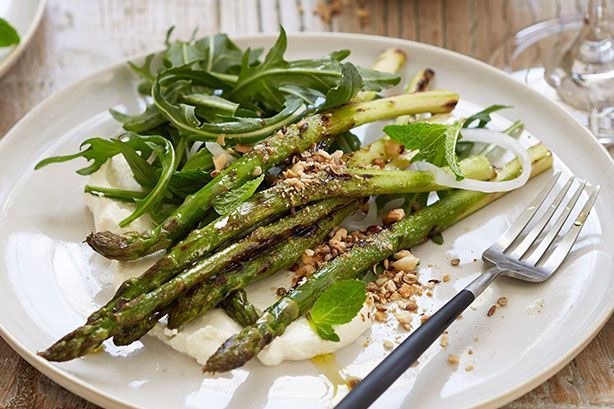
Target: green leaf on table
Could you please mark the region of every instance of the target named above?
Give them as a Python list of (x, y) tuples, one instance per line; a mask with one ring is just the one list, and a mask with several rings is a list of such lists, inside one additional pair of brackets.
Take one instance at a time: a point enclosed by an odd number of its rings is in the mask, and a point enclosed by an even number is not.
[(350, 279), (337, 282), (321, 294), (314, 304), (308, 316), (309, 324), (321, 338), (336, 342), (340, 341), (338, 335), (334, 332), (333, 325), (341, 325), (350, 322), (358, 313), (361, 309), (366, 299), (366, 283), (361, 280), (356, 280)]
[(511, 108), (511, 106), (503, 105), (499, 105), (495, 104), (486, 108), (485, 109), (474, 114), (468, 117), (463, 124), (463, 128), (469, 128), (474, 122), (478, 121), (476, 128), (484, 128), (492, 119), (490, 114), (499, 110), (507, 108)]
[(0, 47), (7, 47), (18, 44), (20, 41), (20, 37), (15, 28), (3, 18), (0, 18)]
[(456, 152), (456, 146), (460, 138), (460, 132), (464, 121), (459, 121), (449, 125), (445, 124), (425, 123), (415, 123), (404, 125), (389, 125), (384, 128), (384, 132), (392, 139), (400, 143), (410, 150), (416, 150), (419, 152), (412, 158), (412, 162), (421, 161), (425, 161), (440, 167), (448, 166), (455, 176), (457, 180), (462, 180), (464, 177), (460, 168)]
[(213, 202), (213, 206), (216, 212), (220, 215), (225, 215), (237, 207), (251, 197), (255, 192), (264, 179), (264, 174), (257, 178), (247, 182), (242, 185), (241, 186), (215, 198)]

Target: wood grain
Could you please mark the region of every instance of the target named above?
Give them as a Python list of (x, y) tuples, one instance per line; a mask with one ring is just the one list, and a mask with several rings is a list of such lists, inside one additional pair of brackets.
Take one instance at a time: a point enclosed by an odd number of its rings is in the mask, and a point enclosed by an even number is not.
[[(176, 25), (178, 36), (190, 36), (192, 28), (198, 27), (200, 33), (225, 32), (235, 34), (276, 31), (280, 23), (289, 31), (348, 31), (401, 37), (449, 48), (486, 61), (497, 46), (514, 31), (540, 20), (579, 13), (583, 0), (341, 0), (343, 12), (326, 22), (312, 13), (317, 0), (184, 0), (169, 2), (154, 0), (49, 0), (43, 20), (30, 45), (19, 61), (0, 82), (0, 135), (4, 135), (17, 121), (44, 98), (74, 82), (112, 63), (160, 46), (164, 33), (169, 26)], [(604, 329), (582, 353), (555, 376), (531, 392), (505, 407), (511, 409), (614, 408), (614, 320), (610, 320)], [(0, 408), (95, 408), (95, 406), (63, 389), (35, 370), (0, 340)], [(539, 58), (539, 51), (527, 58)]]

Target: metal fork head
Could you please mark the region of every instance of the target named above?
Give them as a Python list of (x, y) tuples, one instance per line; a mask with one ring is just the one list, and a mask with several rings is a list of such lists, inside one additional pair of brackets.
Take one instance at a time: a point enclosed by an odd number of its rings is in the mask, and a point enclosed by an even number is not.
[[(600, 189), (599, 185), (595, 186), (571, 225), (565, 233), (560, 233), (562, 229), (578, 204), (581, 195), (587, 188), (586, 180), (575, 183), (577, 179), (573, 177), (568, 179), (552, 200), (548, 200), (560, 176), (560, 171), (547, 183), (545, 187), (496, 242), (485, 251), (482, 256), (483, 260), (493, 265), (504, 275), (531, 282), (541, 282), (550, 278), (556, 271), (572, 248), (597, 198)], [(573, 184), (578, 184), (569, 198), (565, 200), (568, 192)]]

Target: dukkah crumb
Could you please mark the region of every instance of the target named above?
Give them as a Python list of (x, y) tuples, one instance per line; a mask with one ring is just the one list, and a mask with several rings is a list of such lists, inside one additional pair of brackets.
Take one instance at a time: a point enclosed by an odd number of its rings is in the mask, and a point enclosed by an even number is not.
[(487, 312), (487, 316), (491, 316), (495, 313), (496, 309), (496, 305), (492, 305)]
[(449, 337), (447, 332), (444, 332), (440, 337), (440, 346), (444, 348), (448, 346), (449, 344)]
[(507, 305), (508, 301), (506, 297), (501, 297), (497, 300), (497, 304), (502, 307)]
[(472, 355), (474, 352), (472, 349), (468, 349), (468, 355)]
[(382, 218), (382, 223), (385, 225), (390, 225), (401, 220), (405, 217), (405, 212), (402, 208), (399, 208), (391, 210)]
[(384, 348), (389, 350), (393, 348), (394, 346), (394, 342), (387, 339), (383, 341), (383, 344)]
[(451, 276), (450, 274), (444, 274), (442, 277), (442, 281), (444, 282), (448, 282), (450, 280)]
[(474, 368), (474, 366), (470, 364), (469, 366), (468, 364), (465, 368), (465, 372), (466, 371), (468, 372), (473, 370)]
[(459, 364), (460, 360), (460, 359), (458, 356), (451, 354), (448, 357), (448, 363), (455, 366)]
[(352, 378), (347, 381), (347, 382), (350, 389), (352, 389), (357, 386), (360, 382), (361, 380), (358, 378)]
[(450, 262), (452, 266), (458, 266), (460, 263), (460, 259), (458, 258), (452, 258)]
[(430, 315), (425, 315), (427, 314), (423, 315), (420, 318), (421, 323), (423, 324), (430, 319)]
[(276, 295), (282, 297), (287, 294), (287, 292), (286, 288), (282, 287), (280, 287), (276, 289)]

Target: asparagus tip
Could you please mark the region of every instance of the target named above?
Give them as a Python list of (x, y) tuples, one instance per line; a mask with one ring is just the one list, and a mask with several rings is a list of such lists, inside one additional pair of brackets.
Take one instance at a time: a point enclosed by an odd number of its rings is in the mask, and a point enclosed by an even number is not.
[(98, 253), (108, 258), (118, 259), (122, 259), (126, 256), (126, 251), (130, 246), (131, 239), (132, 235), (130, 233), (121, 235), (113, 233), (109, 231), (94, 232), (87, 236), (86, 241), (91, 248)]

